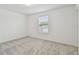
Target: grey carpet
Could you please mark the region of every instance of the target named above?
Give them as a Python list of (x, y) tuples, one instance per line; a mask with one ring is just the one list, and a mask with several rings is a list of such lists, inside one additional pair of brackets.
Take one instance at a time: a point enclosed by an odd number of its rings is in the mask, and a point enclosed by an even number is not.
[(63, 44), (50, 41), (46, 40), (37, 39), (29, 38), (22, 38), (24, 39), (20, 39), (8, 42), (1, 44), (0, 45), (0, 55), (77, 55), (78, 49), (79, 48), (69, 45), (67, 45)]

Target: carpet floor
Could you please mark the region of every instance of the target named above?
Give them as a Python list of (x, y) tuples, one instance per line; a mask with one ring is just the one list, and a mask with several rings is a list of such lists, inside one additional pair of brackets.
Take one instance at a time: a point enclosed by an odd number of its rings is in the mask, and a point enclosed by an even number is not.
[(24, 39), (20, 39), (11, 41), (1, 44), (0, 45), (0, 55), (77, 55), (78, 49), (78, 48), (73, 46), (64, 44), (58, 43), (51, 41), (39, 39), (29, 38), (22, 38)]

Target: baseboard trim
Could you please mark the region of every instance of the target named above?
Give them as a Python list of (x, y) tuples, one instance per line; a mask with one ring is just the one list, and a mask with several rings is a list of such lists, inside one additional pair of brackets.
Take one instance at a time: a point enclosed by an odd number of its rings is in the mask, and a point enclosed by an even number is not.
[(50, 40), (43, 39), (35, 37), (29, 36), (25, 36), (23, 37), (22, 37), (15, 39), (8, 41), (1, 43), (0, 44), (0, 45), (10, 42), (17, 40), (20, 40), (26, 38), (38, 39), (43, 40), (50, 41), (61, 44), (66, 45), (67, 45), (78, 48), (77, 46), (68, 44), (63, 43)]
[(0, 45), (5, 44), (9, 42), (15, 41), (16, 40), (20, 40), (25, 38), (29, 38), (29, 36), (26, 36), (22, 37), (14, 39), (4, 42), (0, 43)]
[(61, 44), (66, 45), (67, 45), (78, 48), (78, 47), (74, 45), (68, 44), (63, 43), (50, 40), (43, 39), (35, 37), (33, 37), (29, 36), (29, 38), (35, 39), (39, 39), (43, 40), (50, 41)]

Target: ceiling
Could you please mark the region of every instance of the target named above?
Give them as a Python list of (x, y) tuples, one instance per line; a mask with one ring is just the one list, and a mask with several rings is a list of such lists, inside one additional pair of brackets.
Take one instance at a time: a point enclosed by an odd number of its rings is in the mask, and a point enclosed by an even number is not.
[(0, 8), (5, 9), (16, 12), (26, 14), (30, 14), (40, 12), (46, 11), (46, 10), (58, 8), (64, 6), (68, 6), (68, 4), (33, 4), (29, 6), (22, 4), (0, 4)]

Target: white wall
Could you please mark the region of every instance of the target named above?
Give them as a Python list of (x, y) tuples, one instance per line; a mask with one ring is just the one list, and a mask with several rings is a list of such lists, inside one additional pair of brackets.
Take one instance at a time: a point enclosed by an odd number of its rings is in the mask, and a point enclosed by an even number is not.
[[(26, 16), (21, 14), (17, 13), (2, 9), (0, 9), (0, 43), (11, 40), (16, 39), (21, 37), (30, 36), (43, 39), (54, 41), (62, 43), (69, 44), (77, 46), (77, 39), (75, 33), (76, 35), (76, 27), (74, 26), (78, 25), (76, 23), (77, 21), (75, 19), (75, 6), (67, 6), (69, 7), (65, 7), (54, 10), (51, 10), (46, 12), (38, 13)], [(48, 34), (40, 33), (39, 33), (38, 29), (39, 31), (38, 26), (38, 17), (42, 15), (48, 15), (49, 17), (49, 32)]]
[(0, 10), (0, 43), (11, 40), (16, 39), (18, 38), (27, 36), (27, 17), (18, 13), (12, 12), (7, 10), (1, 9)]
[[(77, 38), (76, 40), (74, 34), (75, 36), (75, 27), (74, 29), (75, 23), (75, 6), (67, 6), (69, 7), (65, 7), (54, 10), (49, 11), (41, 13), (40, 13), (29, 15), (28, 23), (28, 27), (29, 35), (30, 36), (43, 39), (54, 41), (67, 44), (74, 45), (76, 46), (77, 44)], [(40, 33), (39, 34), (38, 27), (38, 17), (42, 15), (48, 15), (49, 17), (49, 33), (48, 34)]]
[(78, 55), (79, 53), (79, 4), (78, 6)]
[(79, 3), (77, 6), (77, 11), (78, 15), (77, 13), (78, 17), (78, 19), (77, 17), (78, 21), (78, 54), (79, 52)]

